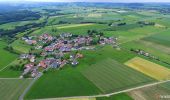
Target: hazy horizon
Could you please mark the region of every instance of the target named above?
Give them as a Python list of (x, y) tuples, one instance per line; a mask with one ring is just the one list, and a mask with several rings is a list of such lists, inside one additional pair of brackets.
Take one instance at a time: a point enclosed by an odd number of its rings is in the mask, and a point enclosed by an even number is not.
[(147, 3), (152, 2), (170, 2), (169, 0), (156, 0), (158, 1), (152, 0), (118, 0), (120, 1), (114, 0), (0, 0), (0, 2), (105, 2), (120, 3), (139, 3), (137, 2), (141, 3), (144, 2), (142, 3), (146, 3), (149, 2)]

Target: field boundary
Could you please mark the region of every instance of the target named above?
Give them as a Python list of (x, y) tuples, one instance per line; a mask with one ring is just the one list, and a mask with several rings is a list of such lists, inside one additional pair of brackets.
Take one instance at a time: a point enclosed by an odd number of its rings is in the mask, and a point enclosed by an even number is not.
[(36, 100), (58, 100), (73, 99), (88, 98), (104, 97), (109, 97), (113, 95), (115, 95), (121, 93), (127, 92), (139, 89), (149, 87), (156, 85), (162, 84), (163, 83), (170, 82), (170, 80), (166, 80), (164, 81), (160, 81), (148, 84), (142, 86), (134, 87), (136, 88), (131, 88), (123, 90), (120, 91), (107, 94), (96, 95), (90, 96), (80, 96), (66, 97), (51, 98), (41, 99), (33, 99)]
[(7, 68), (8, 66), (17, 60), (17, 59), (13, 60), (12, 62), (0, 69), (0, 72)]

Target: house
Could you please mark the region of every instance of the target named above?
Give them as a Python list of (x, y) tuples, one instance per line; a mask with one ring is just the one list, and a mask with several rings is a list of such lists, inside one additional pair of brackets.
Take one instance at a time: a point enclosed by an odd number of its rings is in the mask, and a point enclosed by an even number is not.
[(74, 66), (78, 64), (79, 62), (76, 60), (74, 60), (74, 61), (70, 63)]
[(60, 36), (61, 38), (65, 38), (72, 37), (72, 34), (70, 33), (61, 33)]
[(20, 59), (27, 59), (29, 55), (27, 54), (21, 54), (20, 57)]
[(45, 60), (43, 60), (39, 62), (38, 66), (42, 67), (43, 68), (47, 68), (47, 64), (46, 64)]
[(54, 68), (59, 68), (60, 66), (60, 62), (59, 61), (55, 61), (49, 65), (51, 66), (49, 67)]

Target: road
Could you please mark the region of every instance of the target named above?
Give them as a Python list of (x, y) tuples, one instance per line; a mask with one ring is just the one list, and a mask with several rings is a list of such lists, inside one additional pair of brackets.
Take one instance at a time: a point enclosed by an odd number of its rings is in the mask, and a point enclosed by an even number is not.
[(170, 80), (164, 80), (166, 81), (161, 81), (148, 84), (141, 86), (136, 87), (124, 90), (122, 90), (120, 91), (107, 94), (100, 95), (86, 96), (80, 96), (66, 97), (53, 98), (41, 99), (35, 99), (38, 100), (59, 100), (72, 99), (88, 98), (104, 97), (108, 97), (113, 95), (121, 93), (128, 92), (139, 89), (149, 87), (160, 84), (168, 82), (170, 82)]

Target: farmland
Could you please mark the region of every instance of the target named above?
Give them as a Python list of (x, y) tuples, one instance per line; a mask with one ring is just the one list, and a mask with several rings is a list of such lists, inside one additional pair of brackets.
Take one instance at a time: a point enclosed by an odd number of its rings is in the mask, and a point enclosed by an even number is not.
[(17, 55), (9, 52), (10, 51), (8, 51), (3, 48), (6, 48), (7, 44), (4, 42), (0, 40), (0, 55), (1, 53), (0, 60), (0, 70), (7, 66), (7, 65), (13, 61), (17, 58)]
[[(27, 99), (31, 99), (36, 98), (36, 99), (45, 98), (64, 97), (71, 96), (91, 95), (97, 94), (101, 93), (99, 89), (82, 75), (80, 72), (78, 72), (72, 68), (67, 68), (61, 71), (52, 71), (48, 72), (42, 77), (38, 80), (28, 93), (26, 97)], [(49, 91), (50, 93), (50, 94), (48, 93)], [(48, 83), (48, 88), (47, 86)]]
[[(116, 61), (115, 61), (111, 59), (106, 59), (108, 60), (103, 61), (91, 66), (91, 67), (86, 70), (82, 72), (84, 76), (97, 86), (99, 89), (105, 93), (107, 93), (120, 90), (123, 89), (129, 88), (135, 86), (141, 85), (146, 83), (154, 81), (153, 80), (153, 79), (137, 72), (134, 70), (128, 68), (128, 67), (121, 64)], [(126, 77), (128, 74), (129, 78)], [(135, 73), (135, 77), (134, 75)]]
[(163, 96), (165, 96), (169, 95), (170, 89), (170, 88), (166, 87), (166, 86), (170, 85), (170, 83), (168, 82), (166, 83), (165, 83), (158, 85), (147, 88), (140, 89), (133, 91), (129, 92), (128, 94), (134, 99), (139, 99), (146, 100), (144, 99), (149, 100), (158, 100), (163, 99)]
[(0, 89), (1, 93), (0, 94), (0, 98), (3, 100), (17, 100), (21, 94), (22, 94), (24, 90), (32, 80), (30, 79), (21, 79), (23, 80), (19, 79), (0, 79), (0, 85), (1, 85)]
[(125, 65), (126, 65), (134, 69), (147, 75), (158, 80), (160, 80), (169, 79), (170, 77), (170, 70), (164, 67), (154, 63), (148, 61), (138, 57), (134, 58), (125, 63)]
[[(141, 87), (150, 83), (158, 83), (164, 80), (169, 80), (170, 72), (170, 23), (170, 9), (169, 4), (150, 3), (85, 3), (87, 2), (79, 3), (38, 3), (40, 4), (34, 3), (9, 5), (0, 5), (0, 86), (0, 94), (0, 99), (7, 100), (17, 100), (22, 93), (25, 93), (23, 99), (29, 100), (32, 99), (37, 99), (66, 98), (83, 96), (80, 100), (143, 100), (155, 100), (158, 95), (170, 93), (169, 83), (159, 84), (155, 86), (133, 90), (136, 87)], [(133, 89), (127, 93), (120, 93), (120, 92), (128, 89)], [(23, 92), (27, 87), (28, 91)], [(33, 79), (35, 82), (36, 83), (31, 83)], [(67, 99), (70, 100), (79, 100), (77, 99)]]

